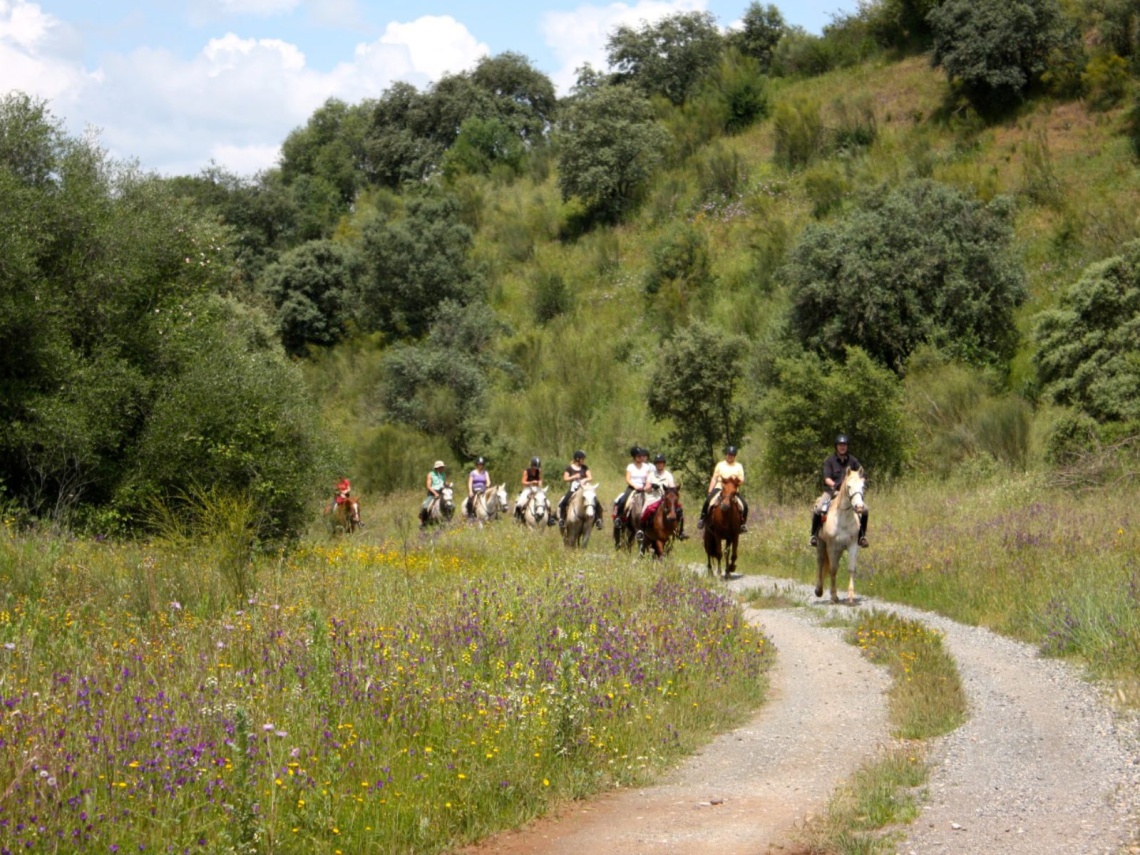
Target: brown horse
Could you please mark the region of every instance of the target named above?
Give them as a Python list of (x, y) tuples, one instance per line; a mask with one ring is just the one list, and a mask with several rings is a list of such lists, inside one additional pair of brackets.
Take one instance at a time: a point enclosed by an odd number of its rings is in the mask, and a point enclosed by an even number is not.
[[(714, 505), (710, 503), (706, 518), (704, 530), (704, 544), (708, 561), (707, 565), (709, 574), (714, 575), (720, 574), (722, 567), (722, 558), (726, 563), (723, 573), (725, 580), (735, 572), (737, 557), (739, 535), (743, 517), (742, 509), (737, 499), (739, 481), (734, 478), (725, 481)], [(714, 574), (712, 562), (715, 557), (717, 564), (717, 570)]]
[(338, 530), (348, 534), (354, 533), (360, 527), (360, 507), (359, 500), (351, 496), (346, 498), (344, 502), (337, 504), (332, 514), (332, 528), (334, 535)]
[(639, 528), (638, 536), (642, 555), (648, 548), (652, 548), (655, 558), (661, 559), (669, 548), (678, 525), (679, 487), (665, 487), (664, 495), (651, 515)]

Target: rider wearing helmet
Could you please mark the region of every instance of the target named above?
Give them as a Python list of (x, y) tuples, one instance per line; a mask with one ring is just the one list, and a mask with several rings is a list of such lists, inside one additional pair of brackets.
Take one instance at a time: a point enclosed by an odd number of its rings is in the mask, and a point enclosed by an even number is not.
[[(706, 499), (702, 508), (697, 527), (701, 531), (704, 526), (705, 520), (712, 498), (720, 492), (725, 481), (731, 478), (738, 480), (738, 486), (743, 486), (744, 480), (744, 471), (742, 465), (736, 462), (737, 447), (730, 445), (725, 448), (725, 458), (715, 466), (708, 486)], [(747, 532), (746, 522), (748, 514), (748, 506), (742, 495), (738, 491), (737, 495), (742, 505), (742, 521), (740, 532)]]
[[(567, 504), (578, 484), (592, 480), (592, 475), (585, 459), (586, 455), (584, 451), (578, 450), (574, 452), (572, 462), (567, 466), (562, 475), (562, 480), (569, 485), (565, 494), (558, 504), (557, 516), (552, 515), (548, 520), (548, 525), (558, 524), (561, 529), (565, 527), (565, 515)], [(595, 512), (595, 526), (600, 529), (602, 524), (600, 503), (596, 503)]]
[(475, 467), (469, 474), (467, 488), (467, 496), (464, 507), (465, 512), (468, 517), (475, 517), (474, 500), (476, 496), (486, 492), (490, 485), (491, 481), (490, 475), (485, 466), (486, 460), (481, 456), (476, 459)]
[(514, 511), (515, 517), (521, 521), (524, 510), (534, 492), (542, 488), (542, 480), (541, 459), (536, 456), (531, 458), (529, 467), (523, 470), (521, 480), (523, 489), (516, 503)]
[[(824, 491), (815, 504), (813, 511), (810, 544), (814, 546), (818, 545), (818, 534), (825, 514), (836, 490), (850, 469), (858, 470), (863, 468), (856, 458), (848, 453), (849, 437), (842, 433), (835, 438), (835, 452), (823, 462), (823, 477)], [(860, 526), (858, 542), (861, 547), (869, 546), (866, 538), (867, 520), (868, 513), (865, 508), (860, 516)]]
[(649, 478), (653, 471), (653, 467), (647, 463), (649, 451), (636, 445), (629, 450), (633, 462), (627, 465), (625, 476), (627, 486), (623, 493), (615, 499), (613, 518), (615, 530), (620, 530), (623, 523), (623, 516), (630, 496), (634, 491), (644, 493), (652, 489)]
[[(666, 488), (676, 488), (677, 484), (673, 475), (667, 468), (667, 459), (665, 454), (659, 453), (654, 456), (654, 470), (649, 477), (649, 482), (652, 488), (663, 495)], [(678, 495), (676, 506), (677, 524), (676, 537), (681, 540), (688, 539), (688, 535), (684, 533), (684, 522), (682, 506)]]

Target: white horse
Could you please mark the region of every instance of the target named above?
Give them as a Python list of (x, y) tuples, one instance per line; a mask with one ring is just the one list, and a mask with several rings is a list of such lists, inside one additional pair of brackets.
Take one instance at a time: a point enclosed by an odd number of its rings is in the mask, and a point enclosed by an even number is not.
[(580, 486), (575, 490), (567, 503), (563, 531), (564, 544), (568, 547), (580, 547), (585, 548), (588, 544), (595, 523), (598, 486), (589, 481), (578, 482)]
[(425, 502), (420, 514), (421, 528), (431, 525), (441, 525), (450, 521), (455, 511), (454, 489), (452, 482), (447, 482), (441, 489), (438, 497), (432, 497), (430, 501)]
[(863, 495), (865, 482), (863, 470), (848, 470), (843, 480), (837, 488), (818, 536), (817, 555), (817, 585), (814, 592), (817, 597), (823, 597), (824, 573), (830, 573), (830, 595), (832, 604), (839, 602), (836, 585), (837, 569), (842, 555), (846, 550), (849, 574), (848, 603), (855, 603), (855, 583), (860, 515), (866, 508)]
[(502, 483), (472, 497), (471, 504), (474, 518), (481, 525), (486, 522), (492, 521), (498, 518), (499, 514), (505, 512), (508, 505), (509, 498), (506, 488), (506, 483)]
[(544, 528), (549, 512), (549, 503), (546, 486), (541, 488), (531, 488), (526, 501), (522, 508), (520, 523), (525, 525), (529, 528)]

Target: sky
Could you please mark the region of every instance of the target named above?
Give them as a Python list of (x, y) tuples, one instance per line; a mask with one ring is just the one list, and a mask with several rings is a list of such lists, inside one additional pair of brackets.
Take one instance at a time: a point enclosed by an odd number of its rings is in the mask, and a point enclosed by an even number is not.
[[(483, 56), (512, 51), (526, 55), (565, 94), (583, 63), (604, 69), (607, 35), (619, 24), (637, 26), (677, 12), (708, 11), (724, 29), (738, 22), (749, 0), (498, 0), (494, 4), (460, 0), (397, 3), (386, 0), (129, 0), (0, 0), (0, 96), (17, 90), (48, 101), (52, 112), (74, 136), (93, 134), (112, 157), (166, 175), (191, 175), (214, 163), (243, 176), (276, 165), (281, 142), (331, 96), (352, 104), (379, 95), (395, 81), (407, 81), (422, 89), (445, 74), (468, 70)], [(817, 34), (836, 15), (854, 11), (858, 0), (785, 0), (776, 3), (787, 22)]]

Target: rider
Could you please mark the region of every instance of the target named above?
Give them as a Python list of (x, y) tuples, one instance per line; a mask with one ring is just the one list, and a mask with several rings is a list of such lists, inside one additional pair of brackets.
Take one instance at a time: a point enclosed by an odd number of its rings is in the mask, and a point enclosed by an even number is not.
[(481, 456), (476, 459), (475, 467), (469, 474), (467, 485), (467, 496), (464, 507), (465, 512), (468, 517), (475, 517), (474, 500), (476, 496), (485, 492), (490, 487), (490, 476), (486, 469), (486, 460)]
[(649, 478), (654, 468), (648, 464), (648, 451), (636, 445), (629, 450), (633, 460), (626, 468), (625, 478), (627, 486), (623, 493), (615, 500), (613, 518), (615, 530), (620, 531), (623, 525), (623, 518), (630, 495), (634, 492), (646, 493), (650, 490)]
[[(818, 534), (828, 507), (847, 471), (851, 469), (859, 470), (863, 467), (856, 458), (848, 453), (848, 436), (841, 433), (835, 439), (835, 453), (828, 457), (823, 464), (823, 474), (824, 492), (817, 500), (813, 508), (810, 544), (815, 547), (818, 543)], [(858, 541), (860, 547), (868, 547), (866, 535), (868, 514), (865, 506), (860, 516), (860, 525)]]
[[(663, 494), (666, 488), (676, 488), (677, 484), (673, 475), (666, 467), (667, 459), (663, 453), (658, 453), (654, 458), (654, 470), (649, 477), (650, 486), (655, 490)], [(678, 495), (676, 506), (677, 525), (676, 537), (681, 540), (688, 539), (688, 535), (684, 533), (683, 509)]]
[[(717, 464), (713, 472), (708, 486), (706, 499), (702, 508), (697, 527), (701, 531), (704, 527), (705, 520), (712, 498), (721, 491), (724, 482), (730, 478), (738, 480), (738, 486), (742, 486), (744, 482), (744, 474), (743, 465), (736, 463), (737, 447), (730, 445), (725, 448), (725, 459)], [(746, 523), (748, 514), (748, 504), (738, 491), (737, 496), (740, 500), (742, 507), (742, 523), (739, 531), (743, 533), (747, 531)]]
[(336, 484), (332, 501), (327, 512), (334, 511), (338, 505), (344, 504), (349, 498), (351, 493), (351, 484), (348, 478), (341, 478)]
[[(592, 475), (585, 461), (586, 455), (584, 451), (578, 450), (574, 452), (572, 462), (567, 466), (562, 475), (562, 480), (569, 485), (567, 491), (558, 504), (557, 516), (551, 516), (548, 520), (548, 525), (558, 524), (560, 528), (565, 528), (565, 515), (567, 505), (578, 484), (592, 480)], [(602, 524), (600, 503), (595, 498), (595, 526), (600, 529)]]
[(433, 502), (440, 498), (442, 490), (446, 484), (445, 463), (441, 460), (437, 460), (433, 465), (433, 469), (428, 473), (425, 479), (425, 487), (427, 491), (427, 495), (419, 513), (422, 529), (426, 524), (429, 511)]
[(542, 479), (541, 460), (536, 456), (531, 458), (530, 466), (523, 470), (521, 481), (523, 489), (516, 503), (514, 511), (515, 517), (521, 521), (526, 507), (533, 493), (541, 489), (543, 485)]

